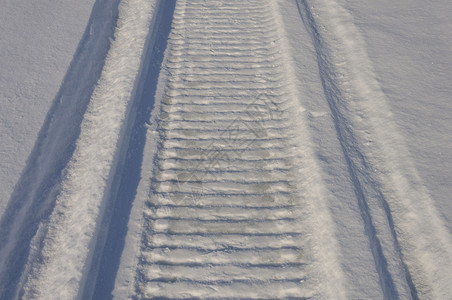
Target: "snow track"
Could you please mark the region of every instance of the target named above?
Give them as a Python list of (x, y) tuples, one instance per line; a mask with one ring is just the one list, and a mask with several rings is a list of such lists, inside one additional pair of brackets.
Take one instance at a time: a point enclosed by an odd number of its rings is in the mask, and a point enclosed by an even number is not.
[[(310, 149), (300, 144), (300, 140), (308, 137), (298, 134), (295, 112), (300, 111), (283, 52), (284, 38), (278, 28), (275, 7), (268, 1), (229, 1), (225, 2), (177, 1), (169, 40), (165, 68), (169, 74), (160, 107), (156, 130), (159, 140), (150, 187), (151, 192), (144, 209), (144, 224), (136, 282), (136, 298), (227, 298), (231, 299), (276, 298), (308, 298), (327, 293), (319, 290), (318, 281), (321, 271), (313, 272), (317, 253), (313, 253), (312, 228), (307, 225), (312, 217), (310, 192), (301, 195), (303, 180), (315, 173), (315, 168), (302, 167)], [(312, 183), (312, 190), (321, 185), (321, 181)], [(321, 219), (328, 219), (328, 213), (323, 211)]]

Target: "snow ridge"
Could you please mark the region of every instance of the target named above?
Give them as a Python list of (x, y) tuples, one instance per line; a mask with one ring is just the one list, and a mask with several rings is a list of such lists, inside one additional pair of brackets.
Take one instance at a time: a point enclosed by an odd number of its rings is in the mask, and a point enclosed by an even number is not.
[[(295, 128), (297, 128), (298, 142), (297, 146), (299, 150), (305, 158), (302, 163), (305, 167), (305, 172), (310, 174), (309, 179), (305, 178), (303, 184), (307, 187), (304, 191), (305, 197), (312, 200), (307, 202), (310, 206), (310, 219), (308, 223), (311, 227), (313, 234), (313, 246), (316, 256), (313, 264), (321, 280), (321, 295), (326, 298), (345, 299), (348, 297), (345, 287), (347, 283), (338, 257), (339, 247), (335, 234), (337, 227), (334, 223), (331, 216), (327, 201), (327, 193), (324, 180), (321, 175), (318, 164), (318, 157), (314, 153), (313, 149), (314, 147), (311, 132), (307, 129), (303, 106), (297, 109), (292, 111), (291, 117), (294, 121)], [(282, 6), (286, 4), (284, 1), (270, 1), (280, 39), (280, 50), (283, 55), (283, 64), (289, 84), (292, 98), (298, 103), (304, 100), (299, 91), (307, 87), (302, 85), (297, 87), (294, 79), (297, 75), (294, 67), (293, 54), (289, 42), (290, 37), (284, 29), (284, 13), (280, 10)]]
[(108, 199), (111, 182), (118, 158), (117, 148), (123, 141), (124, 128), (127, 124), (127, 117), (132, 104), (130, 100), (134, 98), (136, 76), (139, 72), (144, 48), (156, 1), (125, 0), (120, 4), (118, 21), (114, 39), (107, 57), (101, 77), (95, 89), (82, 122), (80, 135), (73, 155), (66, 169), (66, 174), (44, 237), (39, 261), (34, 263), (24, 288), (24, 298), (61, 299), (72, 299), (76, 297), (82, 284), (86, 264), (90, 263), (90, 253), (99, 223), (102, 219), (105, 203)]
[(354, 181), (357, 197), (360, 202), (363, 217), (374, 253), (375, 262), (379, 269), (381, 285), (386, 297), (390, 298), (399, 297), (403, 298), (442, 299), (452, 295), (450, 273), (452, 266), (451, 239), (428, 193), (414, 167), (403, 140), (398, 132), (384, 94), (377, 81), (370, 61), (367, 55), (365, 43), (348, 12), (338, 4), (322, 0), (299, 0), (298, 4), (307, 28), (311, 32), (317, 53), (318, 61), (326, 96), (336, 123), (336, 129)]

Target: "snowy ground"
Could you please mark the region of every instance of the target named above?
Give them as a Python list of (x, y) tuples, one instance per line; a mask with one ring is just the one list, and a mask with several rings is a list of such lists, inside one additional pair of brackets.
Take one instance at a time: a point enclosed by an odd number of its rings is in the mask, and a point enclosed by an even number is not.
[(446, 220), (450, 231), (452, 231), (452, 208), (450, 179), (452, 175), (452, 140), (449, 135), (452, 130), (452, 120), (449, 100), (451, 92), (450, 83), (452, 79), (452, 72), (449, 67), (452, 62), (452, 23), (449, 16), (452, 11), (452, 2), (438, 1), (429, 3), (410, 1), (379, 1), (379, 5), (362, 5), (348, 1), (343, 1), (354, 17), (354, 22), (362, 32), (365, 39), (368, 54), (373, 63), (378, 80), (387, 97), (399, 128), (403, 134), (409, 150), (418, 171), (443, 216)]
[(447, 98), (451, 93), (452, 6), (449, 2), (387, 1), (362, 4), (344, 0), (333, 2), (324, 0), (176, 1), (117, 0), (38, 2), (1, 0), (0, 25), (1, 160), (0, 211), (0, 299), (29, 298), (47, 299), (164, 298), (212, 298), (417, 299), (446, 299), (452, 297), (452, 204), (450, 200), (452, 110)]

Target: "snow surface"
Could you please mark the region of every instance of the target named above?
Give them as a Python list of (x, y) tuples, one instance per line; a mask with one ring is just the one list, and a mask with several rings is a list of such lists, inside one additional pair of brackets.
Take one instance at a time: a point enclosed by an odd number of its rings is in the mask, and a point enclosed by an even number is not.
[(450, 66), (452, 62), (452, 22), (450, 18), (452, 11), (452, 3), (448, 1), (427, 2), (423, 1), (379, 1), (371, 5), (350, 1), (342, 1), (352, 14), (356, 25), (362, 33), (369, 57), (373, 64), (379, 83), (384, 91), (398, 126), (402, 132), (414, 164), (440, 212), (447, 222), (448, 229), (452, 232), (452, 202), (450, 196), (452, 192), (450, 181), (452, 174), (452, 140), (450, 136), (452, 129), (452, 122), (450, 101), (452, 74)]
[[(338, 135), (350, 166), (352, 178), (363, 203), (370, 214), (368, 221), (373, 227), (382, 251), (373, 255), (377, 257), (386, 256), (387, 269), (379, 270), (382, 278), (400, 278), (403, 273), (407, 273), (407, 286), (396, 279), (386, 283), (388, 289), (385, 294), (391, 297), (413, 294), (413, 288), (409, 293), (409, 286), (415, 286), (417, 296), (423, 298), (443, 298), (451, 294), (448, 274), (451, 267), (451, 240), (429, 194), (421, 181), (405, 148), (403, 137), (399, 135), (397, 126), (393, 123), (393, 117), (386, 103), (385, 96), (375, 78), (372, 65), (368, 59), (363, 40), (353, 24), (350, 14), (339, 5), (325, 4), (318, 0), (313, 7), (307, 9), (306, 18), (315, 32), (314, 42), (318, 48), (320, 70), (324, 79), (325, 91), (337, 124)], [(402, 257), (403, 263), (388, 260), (398, 251)], [(391, 234), (384, 234), (386, 221), (395, 241), (391, 241)], [(323, 28), (317, 25), (317, 19), (322, 20)], [(373, 201), (377, 201), (379, 207), (374, 207)], [(384, 254), (389, 249), (392, 255)], [(394, 250), (390, 249), (393, 242)], [(342, 79), (336, 75), (341, 74)]]
[(93, 4), (93, 0), (71, 1), (13, 1), (2, 0), (0, 4), (2, 8), (0, 12), (0, 95), (1, 103), (0, 118), (1, 122), (0, 133), (0, 152), (1, 156), (0, 167), (0, 216), (4, 212), (6, 205), (21, 174), (26, 165), (26, 161), (32, 151), (38, 137), (39, 132), (45, 121), (46, 115), (55, 101), (63, 80), (79, 44), (88, 21)]
[(1, 166), (0, 207), (0, 298), (78, 299), (184, 297), (268, 298), (297, 297), (328, 299), (396, 298), (445, 299), (452, 297), (452, 208), (450, 198), (452, 117), (448, 97), (451, 92), (451, 4), (446, 1), (426, 2), (412, 1), (361, 3), (346, 0), (188, 1), (103, 0), (76, 2), (34, 2), (2, 0), (0, 19)]

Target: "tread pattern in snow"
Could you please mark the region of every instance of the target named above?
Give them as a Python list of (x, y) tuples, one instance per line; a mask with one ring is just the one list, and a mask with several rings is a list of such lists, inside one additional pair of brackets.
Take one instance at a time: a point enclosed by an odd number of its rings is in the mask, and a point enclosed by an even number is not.
[(146, 203), (140, 262), (137, 274), (137, 296), (141, 298), (190, 298), (194, 297), (247, 298), (307, 298), (313, 295), (308, 288), (305, 249), (302, 221), (303, 207), (297, 195), (295, 142), (288, 112), (291, 108), (286, 78), (271, 9), (265, 1), (197, 1), (177, 1), (169, 42), (166, 66), (169, 76), (159, 118), (160, 145), (155, 160), (155, 169), (150, 198)]

